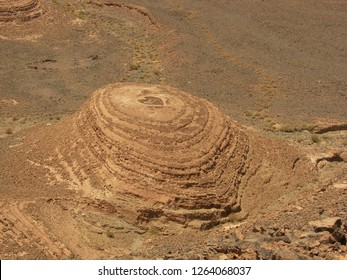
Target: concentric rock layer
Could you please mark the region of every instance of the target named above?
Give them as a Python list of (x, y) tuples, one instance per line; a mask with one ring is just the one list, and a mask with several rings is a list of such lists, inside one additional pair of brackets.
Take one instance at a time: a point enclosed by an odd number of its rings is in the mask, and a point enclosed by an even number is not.
[(216, 219), (238, 210), (237, 195), (240, 174), (245, 173), (248, 148), (247, 136), (234, 123), (210, 103), (174, 88), (160, 85), (114, 84), (105, 87), (95, 92), (78, 114), (77, 124), (81, 138), (92, 153), (111, 174), (122, 182), (114, 190), (117, 195), (129, 194), (143, 201), (143, 205), (156, 205), (156, 212), (143, 210), (139, 217), (147, 220), (147, 216), (163, 214), (180, 219)]
[(39, 184), (44, 188), (51, 188), (52, 193), (66, 188), (77, 192), (77, 201), (95, 201), (95, 205), (107, 205), (108, 212), (133, 225), (144, 225), (148, 222), (154, 221), (163, 225), (170, 221), (201, 229), (207, 229), (215, 225), (244, 218), (249, 214), (254, 215), (276, 204), (283, 195), (293, 195), (313, 176), (307, 160), (296, 149), (277, 140), (258, 135), (254, 130), (243, 128), (222, 113), (210, 102), (170, 86), (126, 83), (108, 85), (96, 91), (77, 113), (52, 126), (46, 126), (25, 136), (25, 144), (18, 147), (29, 159), (35, 174), (40, 174), (33, 184)]
[(12, 21), (18, 19), (24, 21), (30, 20), (34, 18), (38, 17), (43, 14), (44, 10), (40, 1), (41, 0), (0, 0), (0, 22), (5, 22)]

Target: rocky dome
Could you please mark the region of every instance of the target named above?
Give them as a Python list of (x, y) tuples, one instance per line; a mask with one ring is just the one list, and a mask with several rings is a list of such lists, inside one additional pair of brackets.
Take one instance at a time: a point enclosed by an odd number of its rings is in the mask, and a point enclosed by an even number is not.
[(237, 194), (240, 173), (245, 172), (248, 147), (247, 137), (240, 128), (209, 102), (169, 86), (132, 84), (113, 84), (105, 87), (95, 92), (78, 114), (77, 123), (81, 138), (93, 154), (119, 182), (115, 189), (115, 195), (130, 195), (139, 199), (145, 204), (149, 203), (157, 206), (158, 210), (171, 216), (210, 219), (226, 216), (239, 208), (237, 204)]
[(63, 187), (77, 191), (80, 197), (91, 199), (95, 205), (117, 215), (121, 219), (133, 224), (145, 224), (152, 221), (175, 222), (196, 228), (205, 229), (218, 224), (243, 218), (250, 212), (255, 214), (264, 207), (269, 207), (269, 202), (276, 203), (281, 195), (289, 190), (294, 194), (298, 186), (307, 175), (308, 169), (306, 163), (295, 149), (278, 141), (260, 136), (256, 133), (239, 125), (221, 112), (211, 103), (174, 87), (163, 85), (124, 83), (110, 84), (95, 91), (78, 112), (58, 123), (27, 134), (25, 142), (27, 157), (36, 160), (29, 160), (38, 174), (43, 171), (46, 175), (39, 176), (35, 183), (46, 187), (51, 185), (53, 189)]

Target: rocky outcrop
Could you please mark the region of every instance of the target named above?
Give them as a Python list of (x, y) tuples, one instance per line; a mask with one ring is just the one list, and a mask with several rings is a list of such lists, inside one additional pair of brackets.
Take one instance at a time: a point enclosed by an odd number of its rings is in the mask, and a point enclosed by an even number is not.
[(212, 103), (171, 86), (127, 83), (119, 83), (106, 86), (94, 92), (90, 98), (75, 115), (39, 133), (40, 137), (33, 135), (33, 143), (37, 143), (37, 147), (32, 147), (33, 158), (43, 157), (42, 161), (32, 164), (43, 167), (48, 173), (48, 181), (54, 185), (58, 182), (81, 192), (83, 196), (91, 197), (111, 203), (117, 211), (117, 215), (131, 223), (146, 227), (148, 223), (154, 221), (163, 223), (174, 222), (190, 228), (207, 230), (221, 223), (245, 219), (249, 212), (256, 213), (278, 199), (285, 192), (294, 191), (302, 180), (307, 180), (311, 176), (304, 160), (294, 149), (277, 141), (264, 138), (242, 127), (218, 110)]
[(113, 194), (120, 199), (133, 201), (132, 205), (137, 205), (138, 221), (145, 221), (162, 216), (174, 221), (184, 223), (188, 220), (218, 220), (240, 210), (240, 206), (237, 202), (239, 185), (242, 175), (247, 171), (248, 138), (241, 128), (224, 115), (210, 103), (179, 90), (168, 86), (132, 84), (117, 84), (107, 86), (95, 92), (91, 98), (78, 113), (76, 120), (80, 138), (91, 153), (108, 172), (114, 176), (113, 185), (117, 185)]

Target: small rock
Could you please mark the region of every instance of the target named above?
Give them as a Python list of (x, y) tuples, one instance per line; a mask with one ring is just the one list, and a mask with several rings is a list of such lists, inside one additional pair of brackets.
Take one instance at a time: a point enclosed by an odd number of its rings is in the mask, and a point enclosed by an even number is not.
[(272, 128), (276, 130), (279, 130), (283, 129), (283, 125), (277, 123), (273, 125)]
[[(321, 240), (326, 240), (329, 238), (330, 234), (328, 232), (327, 234), (323, 239), (323, 235), (320, 234), (318, 238), (318, 235), (316, 238), (318, 239), (313, 239), (309, 238), (297, 240), (292, 242), (293, 246), (298, 246), (306, 250), (307, 251), (309, 251), (315, 248), (320, 246), (322, 242)], [(328, 241), (325, 242), (328, 243)]]
[(275, 236), (279, 237), (280, 236), (285, 236), (286, 234), (284, 229), (282, 229), (278, 230), (275, 234)]
[(311, 251), (312, 256), (318, 256), (319, 254), (319, 249), (316, 248), (312, 250)]
[(347, 189), (347, 184), (345, 183), (337, 183), (333, 184), (333, 188), (334, 187), (337, 189)]
[(275, 259), (274, 253), (270, 250), (262, 246), (260, 248), (256, 250), (257, 255), (257, 259), (260, 260), (271, 260)]
[(215, 247), (213, 248), (215, 252), (225, 254), (233, 253), (238, 254), (242, 253), (241, 252), (240, 248), (237, 246), (230, 245), (226, 244), (221, 244), (217, 247)]
[(312, 232), (295, 232), (295, 237), (300, 238), (298, 239), (303, 239), (311, 236), (312, 234)]
[(332, 218), (328, 218), (321, 220), (311, 221), (310, 220), (309, 225), (313, 226), (315, 232), (319, 232), (328, 231), (331, 233), (333, 233), (336, 228), (340, 228), (342, 224), (341, 218), (337, 217), (330, 217)]
[(330, 235), (328, 239), (328, 242), (331, 244), (335, 244), (336, 242), (335, 238), (331, 235)]
[(265, 230), (263, 227), (256, 225), (255, 225), (252, 230), (254, 232), (258, 232), (262, 233), (266, 231)]
[(282, 241), (286, 243), (291, 243), (291, 241), (288, 236), (275, 236), (271, 238), (271, 241), (275, 242), (279, 242)]
[(320, 236), (319, 242), (322, 244), (332, 244), (336, 242), (337, 241), (333, 239), (333, 238), (329, 232), (322, 232), (322, 234)]
[(263, 240), (264, 236), (259, 233), (255, 233), (247, 235), (243, 241), (250, 243), (258, 243), (259, 240)]
[(341, 229), (338, 229), (333, 232), (331, 236), (332, 236), (333, 240), (341, 244), (342, 245), (346, 245), (346, 236)]
[(313, 240), (310, 244), (311, 249), (312, 248), (316, 248), (319, 247), (321, 243), (317, 240)]
[(229, 259), (227, 255), (226, 254), (222, 254), (219, 256), (219, 260), (228, 260)]
[(202, 260), (203, 258), (204, 257), (198, 254), (193, 254), (189, 256), (188, 259), (189, 260)]
[(240, 230), (238, 229), (236, 229), (233, 233), (232, 235), (235, 241), (240, 241), (244, 240), (244, 236)]
[(90, 60), (95, 60), (101, 57), (97, 54), (92, 54), (94, 55), (90, 55), (88, 58), (92, 59)]
[(299, 258), (297, 254), (291, 251), (283, 249), (284, 250), (279, 250), (275, 252), (275, 259), (280, 260), (298, 260)]
[(326, 187), (323, 187), (317, 190), (319, 191), (316, 192), (320, 193), (323, 193), (327, 190)]
[(340, 158), (344, 161), (342, 162), (347, 162), (347, 152), (345, 151), (341, 151), (341, 153), (339, 154)]

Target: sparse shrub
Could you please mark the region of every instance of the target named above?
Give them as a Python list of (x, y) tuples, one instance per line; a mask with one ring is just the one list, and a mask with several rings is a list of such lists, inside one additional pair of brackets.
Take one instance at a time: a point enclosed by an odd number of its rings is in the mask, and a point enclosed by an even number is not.
[(9, 134), (13, 134), (13, 130), (11, 128), (7, 128), (5, 132), (5, 133), (11, 135)]
[(130, 70), (134, 71), (139, 69), (140, 67), (140, 65), (136, 64), (131, 64), (130, 66)]
[(312, 142), (318, 144), (322, 141), (321, 140), (319, 136), (315, 134), (312, 134), (311, 137)]
[(247, 117), (251, 117), (252, 115), (253, 114), (249, 111), (245, 111), (244, 113)]
[(286, 125), (282, 127), (281, 126), (280, 131), (288, 133), (294, 132), (296, 130), (294, 128)]
[(302, 135), (297, 138), (297, 142), (300, 143), (305, 141), (305, 137), (306, 136)]
[(26, 122), (26, 118), (24, 117), (25, 118), (21, 118), (19, 121), (20, 124), (25, 124)]
[(309, 124), (305, 126), (304, 126), (303, 130), (306, 130), (312, 132), (316, 127), (316, 125), (314, 124)]
[(114, 238), (115, 237), (113, 232), (111, 232), (108, 228), (106, 231), (106, 236), (109, 238)]
[(159, 227), (154, 225), (150, 225), (147, 232), (148, 233), (152, 235), (157, 235), (163, 230)]

